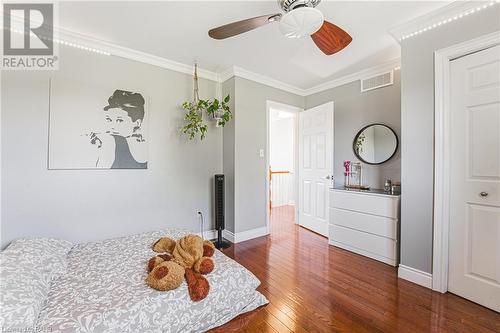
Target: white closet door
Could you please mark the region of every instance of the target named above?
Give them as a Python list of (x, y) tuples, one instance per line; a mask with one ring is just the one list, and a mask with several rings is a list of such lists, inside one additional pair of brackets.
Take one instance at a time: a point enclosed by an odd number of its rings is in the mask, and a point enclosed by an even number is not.
[(329, 189), (332, 185), (333, 163), (333, 101), (299, 113), (299, 224), (309, 229), (326, 237), (328, 236), (328, 197)]
[(451, 81), (451, 116), (450, 120), (451, 142), (451, 163), (449, 253), (449, 291), (500, 312), (500, 45), (452, 61), (450, 77)]

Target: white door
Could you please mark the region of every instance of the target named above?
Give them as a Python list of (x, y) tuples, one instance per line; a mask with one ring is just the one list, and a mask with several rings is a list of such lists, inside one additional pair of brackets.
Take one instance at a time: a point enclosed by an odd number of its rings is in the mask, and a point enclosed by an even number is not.
[(331, 102), (299, 113), (299, 213), (298, 211), (300, 225), (324, 236), (328, 237), (328, 197), (329, 189), (332, 185), (333, 163), (333, 116), (334, 104)]
[(450, 150), (450, 178), (449, 276), (448, 291), (500, 312), (500, 45), (452, 61), (450, 76), (451, 83)]

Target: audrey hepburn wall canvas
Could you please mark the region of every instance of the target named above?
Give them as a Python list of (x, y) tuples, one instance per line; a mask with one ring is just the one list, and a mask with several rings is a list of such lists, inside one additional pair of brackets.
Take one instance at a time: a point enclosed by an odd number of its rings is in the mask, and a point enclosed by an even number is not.
[(50, 81), (49, 157), (48, 165), (49, 169), (147, 169), (148, 142), (147, 133), (147, 103), (142, 93), (128, 89), (118, 89), (99, 87), (94, 86), (90, 87), (80, 82), (62, 82), (65, 80), (59, 79)]

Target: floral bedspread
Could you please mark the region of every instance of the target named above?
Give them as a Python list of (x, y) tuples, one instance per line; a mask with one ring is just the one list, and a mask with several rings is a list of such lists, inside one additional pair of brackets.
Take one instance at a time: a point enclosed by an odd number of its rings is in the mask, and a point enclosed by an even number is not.
[(207, 277), (211, 287), (208, 297), (196, 303), (190, 300), (185, 282), (176, 290), (166, 292), (156, 291), (145, 284), (147, 260), (155, 254), (151, 249), (151, 244), (160, 237), (166, 235), (175, 239), (187, 234), (184, 230), (173, 229), (166, 231), (151, 232), (93, 243), (76, 244), (69, 253), (66, 273), (52, 282), (48, 298), (38, 318), (37, 331), (62, 332), (202, 332), (225, 323), (240, 314), (254, 309), (268, 302), (266, 298), (255, 289), (261, 283), (253, 274), (236, 262), (217, 250), (214, 256), (216, 267)]

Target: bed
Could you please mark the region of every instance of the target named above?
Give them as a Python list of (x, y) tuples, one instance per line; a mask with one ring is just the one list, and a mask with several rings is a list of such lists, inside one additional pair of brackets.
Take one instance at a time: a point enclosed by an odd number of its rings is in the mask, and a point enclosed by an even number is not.
[(195, 303), (190, 300), (185, 282), (177, 290), (162, 292), (149, 288), (145, 283), (147, 260), (156, 254), (151, 250), (151, 244), (157, 239), (165, 235), (176, 239), (188, 234), (185, 230), (169, 229), (91, 243), (75, 244), (62, 240), (39, 238), (25, 238), (14, 241), (0, 255), (1, 264), (0, 277), (0, 326), (3, 331), (72, 332), (202, 332), (221, 325), (242, 313), (253, 310), (267, 303), (267, 299), (256, 290), (260, 282), (252, 273), (219, 251), (214, 254), (216, 269), (207, 276), (211, 289), (207, 298)]

